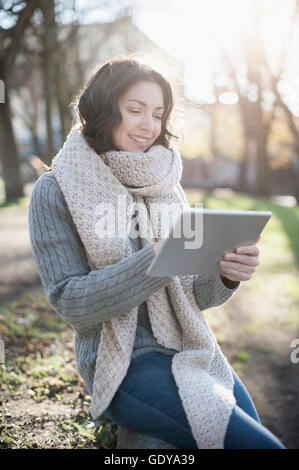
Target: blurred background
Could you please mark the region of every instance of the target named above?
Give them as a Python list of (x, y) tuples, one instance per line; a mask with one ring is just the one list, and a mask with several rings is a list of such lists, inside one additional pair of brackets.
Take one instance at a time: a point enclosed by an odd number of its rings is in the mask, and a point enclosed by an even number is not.
[[(299, 355), (295, 349), (299, 342), (299, 156), (299, 0), (109, 0), (2, 0), (0, 4), (0, 305), (0, 335), (5, 344), (6, 361), (0, 370), (0, 416), (4, 424), (0, 431), (0, 447), (114, 447), (115, 436), (108, 422), (98, 433), (92, 428), (88, 398), (76, 373), (71, 330), (55, 314), (47, 304), (31, 255), (27, 217), (30, 194), (35, 181), (45, 170), (42, 162), (49, 165), (70, 131), (75, 115), (69, 105), (97, 65), (112, 57), (131, 52), (140, 53), (170, 79), (175, 95), (174, 130), (180, 137), (178, 144), (183, 160), (182, 184), (191, 205), (202, 201), (205, 207), (217, 208), (271, 210), (273, 214), (261, 238), (261, 263), (254, 275), (227, 304), (205, 312), (225, 354), (252, 394), (262, 422), (290, 448), (299, 448)], [(69, 441), (69, 430), (74, 437)]]
[(129, 52), (142, 52), (170, 78), (176, 95), (176, 107), (174, 118), (178, 129), (184, 137), (180, 143), (184, 164), (183, 185), (205, 188), (226, 187), (249, 193), (268, 196), (277, 195), (291, 196), (299, 201), (299, 3), (294, 0), (228, 0), (224, 1), (138, 0), (76, 0), (32, 0), (27, 2), (19, 1), (1, 1), (0, 18), (1, 31), (0, 77), (2, 81), (1, 128), (0, 140), (2, 171), (1, 196), (2, 200), (23, 196), (24, 185), (34, 178), (35, 154), (49, 164), (71, 128), (74, 111), (69, 105), (97, 64), (117, 55)]

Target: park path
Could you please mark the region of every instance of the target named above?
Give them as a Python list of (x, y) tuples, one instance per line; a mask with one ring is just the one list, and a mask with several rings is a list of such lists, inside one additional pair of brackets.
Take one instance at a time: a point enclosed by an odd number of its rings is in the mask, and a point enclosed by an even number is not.
[[(28, 213), (29, 201), (27, 205), (6, 207), (0, 209), (0, 297), (1, 301), (9, 300), (25, 291), (30, 287), (36, 286), (40, 284), (39, 278), (32, 256), (29, 234), (28, 217)], [(28, 183), (25, 187), (25, 195), (30, 196), (33, 185)]]

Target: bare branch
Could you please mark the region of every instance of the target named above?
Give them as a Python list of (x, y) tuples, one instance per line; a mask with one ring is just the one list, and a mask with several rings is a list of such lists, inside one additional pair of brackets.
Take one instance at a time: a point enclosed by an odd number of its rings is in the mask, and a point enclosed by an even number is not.
[(24, 8), (20, 13), (16, 24), (13, 28), (12, 42), (11, 43), (6, 54), (5, 63), (6, 61), (5, 68), (6, 80), (8, 79), (12, 71), (16, 56), (19, 49), (22, 38), (23, 38), (27, 23), (28, 23), (35, 9), (39, 5), (39, 0), (29, 0)]

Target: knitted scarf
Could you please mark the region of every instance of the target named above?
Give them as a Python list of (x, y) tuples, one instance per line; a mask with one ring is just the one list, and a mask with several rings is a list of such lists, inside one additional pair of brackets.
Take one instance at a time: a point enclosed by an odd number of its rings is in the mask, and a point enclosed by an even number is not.
[[(176, 187), (182, 175), (182, 163), (180, 155), (176, 149), (168, 149), (160, 145), (154, 145), (146, 152), (111, 151), (98, 155), (87, 143), (77, 125), (70, 132), (63, 146), (53, 160), (52, 169), (60, 186), (85, 249), (90, 269), (99, 269), (118, 262), (132, 253), (129, 239), (135, 205), (138, 203), (137, 219), (143, 248), (159, 239), (161, 218), (152, 216), (150, 204), (166, 204), (170, 207), (174, 203), (176, 216), (178, 207), (186, 210), (186, 205)], [(192, 276), (175, 276), (166, 287), (157, 291), (146, 299), (153, 334), (161, 346), (179, 351), (172, 358), (172, 371), (185, 412), (198, 448), (223, 448), (225, 435), (232, 410), (236, 403), (233, 393), (234, 380), (229, 365), (218, 344), (195, 299)], [(137, 327), (138, 305), (130, 311), (124, 311), (114, 318), (103, 322), (94, 378), (91, 408), (92, 417), (95, 421), (108, 407), (128, 371)], [(103, 236), (103, 219), (122, 228), (121, 236)], [(115, 215), (120, 201), (125, 202), (122, 225)]]

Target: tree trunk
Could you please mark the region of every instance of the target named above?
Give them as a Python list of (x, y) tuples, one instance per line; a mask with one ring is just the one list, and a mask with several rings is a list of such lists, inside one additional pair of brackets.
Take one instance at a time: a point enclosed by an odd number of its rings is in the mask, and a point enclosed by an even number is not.
[(31, 136), (32, 140), (32, 144), (34, 151), (35, 155), (37, 155), (40, 159), (41, 157), (41, 153), (42, 153), (40, 144), (36, 130), (34, 131), (32, 131)]
[(62, 79), (62, 71), (59, 63), (56, 63), (55, 86), (59, 116), (60, 120), (60, 125), (62, 141), (64, 141), (65, 140), (67, 135), (66, 132), (65, 112), (64, 108), (66, 104), (64, 99), (63, 98), (63, 90), (60, 84), (61, 82), (65, 84), (63, 85), (64, 87), (66, 82), (60, 79)]
[(216, 123), (217, 117), (217, 110), (216, 105), (213, 105), (210, 109), (210, 110), (209, 114), (211, 119), (210, 138), (210, 147), (212, 158), (214, 159), (216, 158), (218, 154), (217, 143), (217, 121)]
[(260, 131), (257, 137), (257, 156), (256, 160), (257, 170), (257, 178), (256, 193), (259, 195), (269, 196), (271, 193), (271, 189), (270, 172), (268, 163), (267, 146), (269, 132), (266, 125)]
[[(13, 130), (10, 105), (8, 85), (11, 81), (14, 65), (23, 40), (25, 31), (38, 4), (39, 0), (31, 0), (26, 2), (23, 9), (16, 14), (17, 21), (14, 26), (7, 30), (1, 30), (1, 37), (2, 47), (0, 61), (0, 77), (3, 79), (6, 86), (5, 93), (5, 103), (0, 103), (0, 150), (2, 165), (2, 175), (4, 180), (5, 190), (5, 200), (7, 201), (24, 196), (23, 184), (20, 169), (18, 152)], [(21, 4), (25, 2), (17, 2)]]
[[(79, 24), (75, 24), (70, 28), (72, 28), (68, 37), (66, 38), (64, 46), (68, 45), (67, 49), (72, 48), (74, 71), (76, 78), (75, 82), (72, 79), (71, 86), (68, 76), (68, 70), (63, 55), (60, 54), (55, 56), (56, 62), (56, 83), (57, 105), (58, 107), (61, 125), (61, 130), (62, 140), (65, 140), (73, 125), (73, 117), (69, 106), (74, 97), (75, 93), (84, 85), (84, 73), (79, 54), (80, 41), (79, 36)], [(68, 82), (68, 86), (64, 85)]]
[[(235, 189), (241, 192), (247, 192), (249, 189), (249, 185), (247, 179), (247, 172), (249, 157), (249, 142), (250, 134), (247, 122), (245, 118), (242, 119), (243, 135), (243, 147), (241, 159), (239, 166), (239, 172), (237, 184)], [(241, 108), (241, 113), (243, 111)]]
[(23, 184), (22, 181), (19, 164), (18, 152), (12, 125), (10, 107), (10, 102), (7, 88), (6, 86), (5, 95), (5, 103), (0, 104), (0, 143), (1, 149), (2, 175), (4, 180), (5, 190), (5, 202), (24, 196)]
[(248, 151), (248, 147), (247, 142), (248, 141), (244, 142), (244, 148), (242, 157), (239, 166), (239, 172), (238, 179), (236, 187), (236, 190), (241, 192), (245, 192), (248, 190), (247, 175), (247, 169)]
[(45, 116), (46, 124), (47, 146), (45, 161), (48, 165), (50, 164), (54, 155), (53, 129), (52, 122), (52, 108), (54, 76), (53, 58), (53, 54), (56, 41), (56, 30), (54, 6), (54, 0), (43, 0), (43, 4), (42, 8), (44, 19), (44, 48), (42, 60), (42, 67), (45, 95)]
[(296, 157), (293, 161), (292, 159), (292, 167), (294, 175), (294, 183), (295, 185), (293, 191), (293, 196), (295, 197), (297, 205), (298, 203), (299, 205), (299, 147), (298, 149), (296, 148)]
[(55, 83), (55, 87), (57, 102), (57, 106), (59, 114), (60, 122), (61, 134), (62, 141), (63, 143), (72, 127), (72, 116), (69, 109), (69, 105), (71, 100), (69, 91), (65, 85), (68, 81), (68, 79), (64, 66), (60, 63), (58, 58), (58, 62), (56, 65)]
[(297, 205), (299, 205), (299, 169), (297, 168), (293, 171), (295, 171), (295, 186), (293, 194), (294, 198), (295, 197)]

